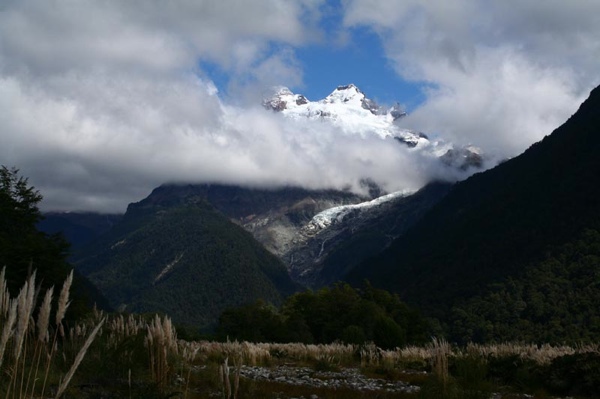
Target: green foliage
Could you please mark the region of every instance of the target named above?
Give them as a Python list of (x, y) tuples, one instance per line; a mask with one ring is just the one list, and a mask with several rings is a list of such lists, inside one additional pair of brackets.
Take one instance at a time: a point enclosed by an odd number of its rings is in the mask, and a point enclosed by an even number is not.
[(203, 200), (190, 200), (190, 202), (166, 207), (143, 203), (131, 205), (122, 221), (93, 245), (79, 252), (74, 259), (79, 270), (90, 278), (109, 299), (112, 306), (136, 312), (158, 312), (170, 315), (177, 324), (197, 329), (214, 327), (221, 312), (228, 307), (241, 306), (260, 299), (277, 304), (281, 303), (283, 296), (292, 293), (296, 287), (289, 277), (282, 263), (254, 240), (250, 234), (230, 221)]
[(219, 335), (224, 338), (262, 342), (266, 341), (281, 342), (330, 343), (339, 340), (346, 343), (359, 344), (371, 341), (383, 348), (393, 348), (407, 344), (420, 342), (421, 337), (426, 336), (425, 323), (419, 316), (400, 301), (398, 297), (369, 286), (362, 290), (355, 289), (346, 284), (338, 284), (331, 288), (324, 288), (318, 291), (307, 291), (290, 296), (284, 303), (279, 311), (261, 302), (239, 308), (226, 310), (219, 319)]
[(453, 356), (448, 359), (449, 363), (449, 375), (445, 376), (441, 376), (435, 373), (431, 375), (423, 385), (419, 397), (424, 399), (428, 398), (469, 399), (489, 399), (493, 391), (493, 384), (488, 380), (489, 376), (487, 362), (480, 354), (474, 353), (458, 356)]
[[(7, 278), (10, 290), (13, 295), (33, 269), (41, 269), (40, 272), (50, 275), (54, 272), (65, 268), (66, 243), (56, 236), (48, 236), (38, 231), (34, 225), (41, 219), (41, 215), (37, 207), (42, 198), (41, 194), (28, 184), (28, 180), (20, 176), (17, 169), (9, 169), (2, 165), (0, 169), (0, 267), (7, 265)], [(63, 279), (67, 273), (63, 273), (59, 279)]]
[(379, 316), (375, 321), (373, 329), (373, 341), (380, 347), (389, 349), (404, 345), (406, 344), (406, 336), (405, 332), (400, 325), (399, 325), (391, 318), (387, 316)]
[(600, 233), (596, 230), (587, 229), (580, 237), (575, 238), (569, 243), (556, 248), (547, 254), (546, 258), (525, 268), (522, 273), (498, 283), (489, 286), (487, 294), (473, 297), (453, 307), (449, 330), (453, 338), (460, 342), (474, 341), (483, 342), (515, 341), (538, 342), (594, 342), (600, 338), (600, 310), (596, 305), (600, 300), (600, 293), (598, 289), (600, 272)]
[(468, 399), (486, 399), (490, 397), (492, 392), (492, 385), (488, 379), (488, 367), (486, 359), (476, 354), (469, 354), (466, 356), (453, 359), (450, 366), (450, 372), (456, 379), (461, 391), (461, 398)]
[(438, 318), (454, 341), (527, 340), (552, 342), (600, 339), (597, 284), (600, 267), (597, 241), (585, 243), (584, 253), (577, 252), (588, 231), (600, 232), (600, 185), (596, 183), (600, 174), (600, 88), (596, 88), (574, 116), (551, 134), (519, 156), (459, 183), (411, 229), (376, 258), (362, 264), (348, 275), (348, 282), (357, 283), (366, 278), (379, 287), (402, 293), (403, 300), (418, 307), (428, 316)]
[(490, 377), (496, 384), (510, 386), (518, 390), (531, 392), (539, 390), (542, 388), (546, 379), (545, 371), (541, 365), (530, 359), (517, 355), (508, 355), (499, 357), (493, 356), (488, 359), (488, 373)]
[[(19, 175), (18, 169), (0, 166), (0, 268), (6, 265), (6, 277), (9, 291), (14, 297), (17, 291), (33, 270), (37, 270), (37, 277), (41, 284), (41, 289), (45, 290), (51, 286), (59, 287), (66, 276), (70, 273), (71, 267), (66, 261), (69, 245), (61, 235), (49, 235), (39, 231), (35, 225), (43, 218), (37, 206), (42, 199), (42, 195), (33, 187), (29, 185), (28, 179)], [(90, 283), (75, 273), (72, 291), (73, 301), (66, 316), (70, 319), (89, 311), (94, 303), (101, 307), (106, 307), (105, 300)]]
[(563, 395), (592, 396), (597, 395), (600, 391), (600, 354), (596, 353), (582, 353), (564, 356), (555, 359), (548, 368), (546, 376), (547, 386), (550, 391), (556, 394)]
[(241, 341), (256, 342), (281, 342), (281, 338), (284, 332), (284, 323), (274, 307), (259, 299), (255, 303), (243, 306), (239, 308), (225, 310), (219, 318), (219, 326), (217, 332), (221, 338), (226, 339), (227, 337)]
[(367, 342), (367, 337), (362, 327), (355, 325), (349, 325), (343, 329), (340, 336), (340, 340), (345, 343), (352, 344), (362, 344)]
[(531, 393), (548, 391), (551, 395), (586, 397), (596, 397), (600, 389), (600, 355), (594, 351), (561, 356), (554, 358), (550, 364), (540, 364), (532, 360), (517, 355), (488, 358), (488, 375), (499, 385), (509, 386), (518, 391)]

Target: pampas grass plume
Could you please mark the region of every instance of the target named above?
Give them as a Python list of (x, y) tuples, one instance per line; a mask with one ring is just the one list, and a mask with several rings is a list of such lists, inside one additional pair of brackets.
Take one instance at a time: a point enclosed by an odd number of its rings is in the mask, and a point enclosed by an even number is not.
[(65, 378), (60, 385), (57, 391), (55, 398), (61, 397), (71, 380), (75, 372), (79, 366), (85, 355), (89, 347), (94, 340), (105, 320), (106, 319), (102, 319), (96, 326), (89, 336), (84, 344), (78, 353), (75, 359), (73, 364), (66, 375)]
[(19, 360), (23, 346), (23, 342), (28, 326), (33, 307), (35, 287), (35, 277), (36, 273), (34, 272), (21, 290), (17, 299), (18, 305), (18, 313), (17, 328), (15, 334), (15, 362)]
[(48, 328), (50, 316), (51, 308), (51, 304), (53, 293), (54, 288), (53, 286), (47, 290), (42, 303), (40, 307), (37, 324), (38, 332), (38, 341), (44, 342), (48, 335)]
[(66, 311), (70, 304), (69, 299), (69, 291), (72, 283), (73, 275), (73, 271), (71, 271), (64, 283), (59, 296), (58, 306), (56, 316), (56, 326), (60, 325), (65, 315)]
[(16, 321), (17, 309), (18, 301), (14, 299), (10, 301), (8, 315), (8, 317), (4, 325), (0, 339), (0, 368), (2, 365), (4, 354), (8, 340), (12, 334), (13, 327)]

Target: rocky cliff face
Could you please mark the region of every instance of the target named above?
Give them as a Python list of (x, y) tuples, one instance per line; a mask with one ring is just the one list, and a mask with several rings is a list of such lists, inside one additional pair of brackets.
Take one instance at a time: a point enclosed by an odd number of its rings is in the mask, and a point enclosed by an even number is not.
[[(147, 208), (179, 206), (200, 201), (206, 201), (231, 220), (248, 231), (268, 250), (282, 260), (293, 280), (305, 286), (315, 288), (336, 281), (355, 264), (383, 249), (409, 226), (427, 209), (445, 194), (445, 189), (450, 184), (440, 184), (441, 189), (423, 189), (416, 193), (408, 191), (386, 194), (371, 185), (370, 189), (371, 197), (363, 197), (349, 192), (332, 190), (311, 190), (290, 187), (274, 189), (248, 188), (215, 184), (205, 185), (165, 185), (155, 189), (149, 197), (130, 206), (129, 213), (142, 212)], [(352, 254), (351, 260), (345, 254)]]
[(282, 258), (302, 243), (298, 238), (299, 232), (319, 213), (335, 207), (363, 202), (369, 199), (346, 191), (330, 190), (313, 190), (291, 187), (273, 189), (249, 188), (216, 184), (205, 184), (201, 185), (165, 185), (156, 189), (144, 200), (130, 206), (140, 210), (146, 207), (159, 205), (166, 206), (188, 203), (204, 199), (235, 223), (243, 227), (248, 231), (272, 253)]
[(445, 196), (452, 184), (447, 183), (433, 183), (416, 192), (398, 192), (381, 196), (376, 199), (352, 205), (346, 205), (328, 209), (316, 215), (307, 223), (297, 231), (289, 250), (281, 256), (288, 269), (293, 280), (309, 287), (316, 288), (336, 282), (355, 266), (385, 249), (398, 237), (421, 218), (423, 214)]

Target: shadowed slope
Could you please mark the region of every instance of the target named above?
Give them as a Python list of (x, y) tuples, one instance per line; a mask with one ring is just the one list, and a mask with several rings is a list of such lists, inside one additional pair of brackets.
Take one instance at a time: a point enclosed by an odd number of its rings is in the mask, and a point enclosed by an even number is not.
[(78, 269), (92, 280), (108, 298), (114, 306), (137, 312), (166, 312), (178, 323), (203, 327), (210, 327), (225, 308), (245, 304), (260, 298), (278, 304), (284, 295), (292, 293), (296, 287), (289, 278), (283, 265), (240, 227), (232, 223), (208, 204), (200, 200), (168, 206), (155, 205), (142, 202), (130, 206), (122, 222), (92, 246), (81, 252), (77, 258)]
[(521, 155), (489, 171), (478, 174), (459, 184), (412, 229), (378, 257), (364, 263), (347, 277), (356, 283), (366, 278), (377, 286), (400, 292), (406, 301), (420, 306), (432, 315), (448, 320), (451, 307), (467, 298), (488, 293), (491, 283), (502, 282), (512, 276), (518, 277), (525, 267), (530, 268), (560, 246), (580, 237), (586, 229), (600, 229), (600, 125), (600, 88), (596, 88), (576, 113), (565, 124)]

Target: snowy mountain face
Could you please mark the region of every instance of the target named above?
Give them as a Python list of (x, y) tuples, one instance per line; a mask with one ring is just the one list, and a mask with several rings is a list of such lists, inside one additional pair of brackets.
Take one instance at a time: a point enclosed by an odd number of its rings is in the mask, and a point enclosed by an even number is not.
[[(334, 281), (346, 272), (339, 265), (352, 263), (338, 252), (341, 248), (357, 257), (359, 253), (375, 255), (374, 249), (381, 250), (400, 234), (425, 210), (445, 193), (445, 188), (440, 191), (433, 189), (415, 196), (413, 191), (400, 191), (389, 194), (384, 192), (372, 193), (367, 198), (349, 203), (327, 204), (323, 203), (313, 209), (314, 213), (303, 211), (302, 217), (284, 218), (273, 215), (266, 217), (259, 216), (250, 223), (241, 223), (261, 242), (284, 261), (293, 279), (307, 286), (316, 287)], [(458, 147), (446, 141), (430, 139), (426, 134), (401, 128), (398, 121), (406, 115), (399, 105), (384, 108), (369, 98), (354, 84), (337, 87), (330, 95), (320, 101), (311, 101), (301, 94), (296, 94), (285, 87), (278, 87), (272, 96), (262, 102), (265, 108), (293, 120), (309, 119), (331, 124), (344, 135), (357, 135), (363, 137), (380, 137), (402, 149), (430, 159), (438, 160), (442, 169), (447, 167), (449, 172), (467, 172), (483, 168), (484, 156), (478, 148), (471, 146)], [(360, 251), (362, 236), (368, 244)], [(344, 248), (349, 241), (352, 248)], [(380, 234), (374, 239), (374, 230)]]
[(383, 138), (397, 136), (398, 134), (411, 136), (414, 141), (419, 139), (418, 134), (397, 128), (393, 122), (405, 115), (398, 105), (389, 109), (380, 106), (374, 101), (367, 98), (361, 90), (351, 83), (350, 85), (340, 86), (324, 99), (316, 102), (309, 101), (306, 97), (300, 94), (295, 94), (285, 87), (278, 88), (273, 97), (263, 102), (264, 107), (280, 112), (287, 117), (296, 119), (305, 118), (325, 120), (340, 128), (345, 134), (358, 134), (363, 135), (374, 133)]
[(320, 101), (311, 101), (301, 94), (295, 94), (285, 87), (277, 88), (273, 96), (263, 101), (263, 106), (292, 119), (299, 119), (306, 118), (330, 123), (340, 129), (344, 134), (365, 136), (374, 134), (382, 138), (392, 137), (398, 142), (405, 145), (414, 151), (420, 151), (423, 155), (439, 158), (445, 165), (465, 170), (471, 167), (481, 168), (483, 161), (481, 150), (471, 146), (457, 148), (453, 145), (442, 140), (430, 140), (428, 136), (422, 133), (400, 128), (395, 122), (406, 115), (398, 104), (390, 108), (381, 106), (369, 98), (355, 85), (350, 84), (338, 87), (329, 95)]
[(451, 183), (434, 183), (423, 188), (415, 193), (409, 191), (397, 192), (366, 201), (332, 207), (316, 214), (309, 220), (303, 222), (292, 237), (285, 251), (277, 255), (284, 261), (293, 280), (311, 288), (318, 288), (338, 281), (350, 270), (362, 261), (376, 255), (402, 234), (413, 224), (432, 206), (440, 200), (451, 187)]
[[(292, 279), (306, 287), (317, 288), (340, 279), (349, 267), (385, 248), (446, 192), (446, 188), (432, 194), (423, 194), (424, 188), (416, 193), (406, 190), (384, 195), (374, 191), (367, 197), (337, 190), (309, 190), (297, 188), (286, 188), (267, 190), (215, 185), (205, 186), (165, 186), (155, 190), (146, 201), (152, 203), (167, 198), (167, 203), (174, 203), (173, 198), (179, 196), (183, 202), (203, 197), (232, 221), (246, 229), (268, 250), (279, 258), (285, 264)], [(329, 257), (337, 251), (346, 253), (346, 242), (353, 247), (352, 262), (337, 255), (333, 261)], [(362, 241), (366, 237), (367, 245)]]
[(396, 192), (378, 197), (372, 200), (367, 201), (355, 204), (337, 206), (325, 210), (315, 215), (305, 227), (307, 233), (311, 235), (336, 223), (342, 222), (345, 216), (352, 212), (367, 212), (373, 208), (377, 208), (381, 205), (389, 201), (392, 201), (397, 198), (413, 194), (414, 190), (405, 190)]

